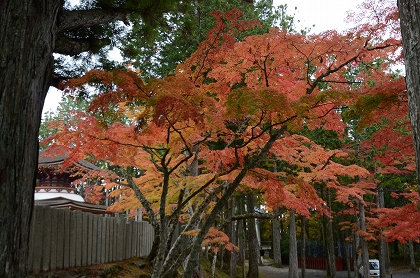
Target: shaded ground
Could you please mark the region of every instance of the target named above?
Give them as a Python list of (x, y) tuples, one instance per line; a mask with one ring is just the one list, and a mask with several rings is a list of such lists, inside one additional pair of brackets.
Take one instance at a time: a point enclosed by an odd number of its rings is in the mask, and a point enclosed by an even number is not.
[(44, 272), (36, 274), (32, 274), (27, 278), (109, 278), (113, 277), (128, 278), (143, 278), (150, 277), (150, 270), (148, 266), (139, 258), (132, 258), (124, 261), (112, 263), (98, 265), (83, 267), (77, 267), (68, 269)]

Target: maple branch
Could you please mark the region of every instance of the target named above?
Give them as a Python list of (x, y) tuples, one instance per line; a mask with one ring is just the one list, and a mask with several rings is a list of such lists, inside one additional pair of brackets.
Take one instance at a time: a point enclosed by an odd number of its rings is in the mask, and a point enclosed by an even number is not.
[[(187, 197), (176, 209), (172, 214), (172, 215), (168, 217), (172, 218), (176, 214), (183, 209), (183, 207), (187, 205), (190, 201), (192, 199), (197, 195), (203, 191), (212, 183), (218, 178), (223, 175), (229, 174), (230, 173), (238, 167), (232, 167), (232, 168), (222, 173), (216, 174), (199, 188)], [(215, 190), (206, 190), (206, 192), (213, 194)], [(219, 191), (216, 193), (220, 192), (219, 189), (218, 189), (215, 191)], [(221, 186), (217, 188), (223, 188), (222, 186)]]
[[(178, 252), (179, 248), (183, 242), (184, 236), (179, 236), (174, 243), (171, 248), (169, 252), (163, 265), (163, 269), (165, 269), (161, 272), (165, 274), (161, 277), (166, 277), (166, 275), (172, 273), (173, 270), (177, 268), (180, 262), (184, 261), (192, 247), (192, 243), (186, 248), (184, 248), (176, 259), (169, 261), (169, 259), (176, 256), (171, 256), (173, 253)], [(217, 194), (221, 192), (222, 187), (210, 193), (203, 201), (198, 208), (194, 213), (190, 220), (181, 233), (181, 235), (186, 232), (195, 229), (198, 223), (201, 219), (201, 215), (208, 206), (213, 198)]]
[(126, 178), (128, 183), (122, 183), (121, 181), (115, 180), (116, 183), (131, 188), (134, 192), (137, 198), (141, 203), (145, 209), (150, 221), (150, 222), (155, 229), (159, 229), (159, 224), (156, 218), (153, 210), (150, 203), (138, 187), (136, 183), (133, 180), (131, 175), (122, 167), (120, 167), (120, 170), (125, 173)]
[(325, 169), (329, 163), (335, 156), (336, 154), (335, 153), (333, 154), (329, 157), (328, 158), (327, 160), (321, 169), (320, 168), (321, 171)]
[[(317, 119), (320, 119), (326, 116), (332, 111), (339, 108), (336, 106), (332, 106), (334, 107), (329, 108), (324, 114), (317, 117)], [(331, 103), (324, 103), (321, 105), (318, 104), (321, 102), (318, 102), (316, 103), (312, 106), (311, 107), (312, 109), (318, 107), (326, 106), (327, 105)]]
[[(214, 44), (215, 45), (217, 41), (217, 39), (222, 33), (220, 30), (214, 37), (213, 41), (211, 42), (206, 50), (206, 51), (201, 63), (199, 63), (200, 65), (199, 70), (194, 72), (198, 72), (197, 73), (193, 81), (193, 83), (194, 85), (203, 71), (204, 67), (206, 63), (205, 63), (210, 54), (210, 51), (215, 48)], [(219, 28), (219, 30), (221, 29), (223, 28)]]
[(358, 54), (354, 56), (347, 60), (343, 63), (334, 68), (332, 68), (332, 65), (330, 66), (326, 72), (322, 74), (313, 81), (311, 85), (311, 83), (309, 79), (308, 80), (308, 85), (310, 85), (310, 88), (307, 88), (306, 94), (311, 94), (320, 82), (325, 82), (324, 78), (340, 70), (345, 66), (354, 61), (359, 57), (360, 53), (358, 53)]
[[(272, 129), (278, 126), (283, 126), (285, 123), (294, 119), (297, 118), (297, 115), (294, 115), (288, 118), (283, 121), (268, 125), (267, 127), (260, 129), (263, 130), (259, 133), (255, 135), (254, 132), (255, 129), (259, 126), (260, 126), (263, 121), (263, 120), (265, 113), (264, 111), (263, 111), (259, 122), (255, 125), (252, 128), (252, 133), (251, 131), (252, 136), (241, 145), (237, 146), (238, 148), (242, 148), (249, 144), (251, 141), (256, 139), (262, 136), (268, 132), (272, 133), (271, 132)], [(284, 127), (280, 128), (283, 129), (283, 128)]]
[(218, 230), (222, 230), (225, 228), (234, 221), (246, 219), (253, 219), (251, 218), (258, 219), (273, 219), (276, 217), (282, 216), (280, 215), (283, 214), (279, 212), (279, 213), (272, 214), (268, 213), (264, 214), (256, 212), (257, 213), (251, 213), (240, 215), (238, 215), (232, 216), (226, 219), (219, 225), (217, 227)]
[(361, 81), (346, 81), (330, 80), (323, 80), (323, 82), (333, 83), (342, 84), (362, 84), (365, 82)]

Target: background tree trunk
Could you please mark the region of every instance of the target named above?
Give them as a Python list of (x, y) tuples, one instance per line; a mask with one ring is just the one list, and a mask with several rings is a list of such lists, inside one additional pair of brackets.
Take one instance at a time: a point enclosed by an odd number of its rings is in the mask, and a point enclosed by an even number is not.
[(409, 248), (410, 262), (411, 270), (416, 271), (417, 269), (415, 260), (414, 249), (413, 242), (411, 239), (409, 242)]
[[(369, 277), (369, 268), (370, 270), (369, 263), (369, 255), (368, 244), (366, 240), (362, 235), (360, 238), (361, 253), (362, 255), (363, 277)], [(366, 232), (366, 228), (365, 207), (363, 203), (363, 202), (359, 202), (360, 218), (360, 230)]]
[[(248, 278), (259, 277), (258, 272), (259, 250), (255, 223), (255, 219), (251, 218), (252, 219), (248, 219), (248, 229), (249, 263), (249, 268), (247, 276)], [(246, 194), (247, 202), (247, 209), (250, 214), (254, 213), (254, 193), (250, 192)]]
[[(272, 229), (273, 237), (273, 245), (272, 243), (273, 249), (273, 258), (274, 259), (273, 266), (278, 267), (282, 268), (281, 247), (281, 234), (279, 217), (275, 217), (273, 220), (273, 225)], [(281, 208), (277, 207), (275, 211), (275, 214), (279, 214)]]
[[(333, 219), (328, 217), (324, 216), (326, 227), (324, 228), (325, 234), (326, 243), (327, 259), (327, 277), (336, 278), (335, 255), (334, 243), (333, 230), (332, 223)], [(330, 213), (332, 213), (331, 210), (331, 204), (332, 206), (331, 197), (331, 192), (329, 188), (327, 188), (327, 191), (328, 205), (330, 209)]]
[(289, 246), (289, 268), (288, 277), (291, 278), (298, 278), (298, 263), (297, 250), (296, 229), (295, 211), (291, 209), (290, 214), (289, 235), (290, 235)]
[(49, 86), (53, 70), (53, 56), (56, 16), (63, 2), (59, 0), (38, 1), (24, 0), (20, 1), (10, 0), (2, 0), (0, 4), (0, 138), (0, 194), (2, 199), (0, 203), (0, 224), (2, 230), (0, 234), (0, 277), (26, 277), (30, 220), (33, 206), (33, 198), (37, 166), (38, 150), (38, 133), (43, 105)]
[[(397, 0), (398, 4), (402, 37), (402, 41), (404, 54), (408, 101), (410, 112), (410, 116), (414, 140), (414, 146), (416, 155), (417, 175), (417, 182), (420, 183), (420, 103), (420, 33), (420, 0)], [(418, 186), (418, 190), (420, 193), (420, 186)]]
[(301, 218), (302, 221), (301, 226), (301, 237), (302, 247), (301, 252), (301, 276), (302, 278), (306, 278), (306, 224), (307, 220), (305, 216), (302, 215)]
[[(379, 255), (380, 271), (380, 278), (386, 278), (386, 243), (385, 239), (381, 236), (379, 239), (378, 251)], [(378, 186), (377, 193), (377, 199), (378, 209), (383, 208), (385, 207), (384, 202), (384, 192), (382, 186)], [(381, 234), (382, 233), (384, 229), (380, 229)]]
[[(235, 277), (236, 269), (237, 257), (237, 253), (238, 252), (234, 251), (228, 256), (230, 259), (229, 263), (230, 267), (230, 277), (233, 278)], [(230, 240), (233, 244), (238, 245), (236, 235), (236, 227), (237, 221), (233, 221), (229, 226), (229, 234)], [(228, 203), (230, 203), (229, 216), (234, 216), (235, 214), (235, 208), (236, 206), (235, 197), (232, 197), (231, 201)]]

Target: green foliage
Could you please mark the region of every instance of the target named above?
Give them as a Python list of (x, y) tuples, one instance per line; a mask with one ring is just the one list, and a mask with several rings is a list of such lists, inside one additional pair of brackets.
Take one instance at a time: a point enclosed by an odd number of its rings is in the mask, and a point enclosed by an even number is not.
[[(60, 101), (59, 106), (56, 111), (49, 111), (45, 112), (40, 126), (38, 139), (41, 141), (58, 132), (60, 128), (60, 125), (71, 125), (75, 120), (74, 116), (77, 111), (86, 111), (88, 106), (88, 102), (84, 99), (80, 99), (76, 100), (71, 97), (65, 97)], [(41, 150), (48, 146), (40, 146)]]
[[(174, 74), (175, 67), (193, 53), (201, 42), (206, 38), (207, 34), (214, 25), (214, 18), (210, 16), (211, 12), (217, 10), (224, 12), (234, 9), (241, 9), (244, 13), (243, 20), (258, 19), (261, 24), (261, 28), (252, 29), (237, 35), (237, 39), (241, 40), (246, 36), (266, 33), (271, 28), (276, 26), (281, 27), (289, 31), (294, 31), (294, 18), (286, 13), (287, 9), (287, 5), (282, 5), (278, 7), (272, 7), (272, 0), (259, 0), (252, 4), (249, 1), (239, 0), (228, 1), (224, 0), (212, 0), (204, 2), (200, 1), (183, 2), (178, 2), (175, 12), (166, 14), (166, 21), (161, 24), (160, 28), (156, 30), (157, 34), (157, 39), (153, 41), (148, 40), (138, 34), (137, 28), (144, 28), (140, 25), (133, 26), (133, 32), (127, 36), (126, 43), (121, 46), (122, 52), (124, 57), (137, 68), (141, 70), (143, 75), (146, 79), (153, 77), (161, 77)], [(136, 57), (132, 61), (130, 57)]]
[[(374, 112), (381, 108), (381, 105), (388, 103), (396, 103), (399, 101), (398, 96), (394, 94), (389, 94), (383, 93), (381, 94), (364, 95), (358, 98), (354, 105), (343, 111), (343, 117), (346, 122), (353, 120), (360, 120), (363, 124), (363, 120), (367, 118)], [(360, 125), (361, 128), (367, 125)]]
[(332, 130), (328, 130), (321, 128), (317, 128), (313, 130), (308, 129), (307, 127), (304, 127), (300, 133), (302, 135), (308, 138), (315, 143), (320, 145), (325, 148), (330, 149), (340, 149), (343, 145), (343, 143), (338, 136), (337, 132)]

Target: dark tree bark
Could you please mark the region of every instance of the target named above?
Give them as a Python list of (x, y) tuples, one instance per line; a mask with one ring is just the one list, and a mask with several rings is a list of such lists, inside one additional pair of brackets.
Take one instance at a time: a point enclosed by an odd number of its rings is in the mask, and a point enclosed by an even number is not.
[[(235, 277), (236, 269), (237, 257), (237, 253), (238, 252), (234, 251), (228, 257), (229, 259), (230, 271), (230, 278), (234, 278)], [(237, 243), (236, 232), (237, 221), (233, 221), (229, 226), (228, 230), (229, 232), (230, 240), (233, 244), (238, 245)], [(235, 211), (236, 205), (235, 198), (234, 195), (229, 203), (230, 205), (229, 211), (229, 215), (230, 217), (235, 215)]]
[[(256, 219), (252, 218), (248, 220), (248, 239), (249, 261), (249, 267), (247, 277), (249, 278), (258, 277), (258, 268), (259, 256), (260, 258), (256, 229), (255, 220)], [(254, 212), (254, 194), (250, 191), (246, 196), (248, 213), (253, 214)]]
[[(387, 243), (383, 237), (380, 237), (379, 240), (379, 245), (378, 243), (379, 251), (378, 249), (379, 257), (378, 255), (380, 266), (380, 278), (386, 278), (386, 260), (387, 256), (386, 251), (386, 247)], [(384, 195), (384, 191), (382, 187), (383, 186), (378, 186), (377, 189), (377, 204), (379, 209), (384, 208), (385, 206)], [(384, 229), (380, 229), (381, 234), (383, 230)]]
[(410, 262), (410, 266), (412, 271), (416, 271), (417, 269), (415, 260), (414, 249), (413, 241), (411, 239), (409, 242), (409, 248)]
[(0, 194), (2, 198), (0, 205), (0, 277), (26, 277), (30, 220), (32, 211), (38, 152), (38, 133), (41, 117), (43, 103), (48, 90), (53, 70), (53, 53), (55, 37), (55, 24), (58, 11), (63, 4), (61, 0), (36, 1), (26, 0), (19, 1), (11, 0), (2, 0), (0, 4), (0, 127)]
[(301, 240), (302, 244), (301, 253), (301, 276), (302, 278), (306, 278), (306, 234), (305, 236), (306, 230), (306, 224), (307, 220), (305, 216), (301, 216), (301, 221), (302, 219), (301, 226)]
[[(361, 253), (363, 270), (363, 276), (365, 277), (369, 277), (369, 257), (368, 244), (366, 240), (362, 235), (360, 238)], [(360, 230), (366, 232), (366, 223), (365, 210), (365, 206), (363, 202), (359, 203), (360, 226)]]
[(288, 277), (291, 278), (298, 278), (298, 264), (297, 249), (296, 228), (296, 223), (295, 216), (296, 212), (293, 210), (291, 210), (290, 213), (289, 235), (290, 236), (289, 245), (289, 268)]
[[(332, 222), (333, 220), (329, 218), (324, 216), (325, 222), (326, 220), (324, 231), (325, 233), (327, 257), (327, 277), (335, 278), (336, 276), (335, 257), (334, 240)], [(330, 189), (327, 189), (328, 206), (331, 208), (331, 194)]]
[[(408, 100), (412, 128), (413, 132), (415, 153), (416, 153), (417, 176), (417, 182), (420, 183), (420, 43), (420, 0), (398, 0), (399, 11), (403, 46), (405, 65)], [(420, 186), (418, 186), (418, 190), (420, 193)]]
[[(277, 215), (273, 220), (273, 225), (272, 229), (273, 237), (273, 257), (274, 261), (273, 264), (275, 267), (279, 267), (282, 268), (281, 247), (281, 233), (279, 217)], [(280, 207), (277, 207), (275, 213), (278, 215), (280, 211)]]

